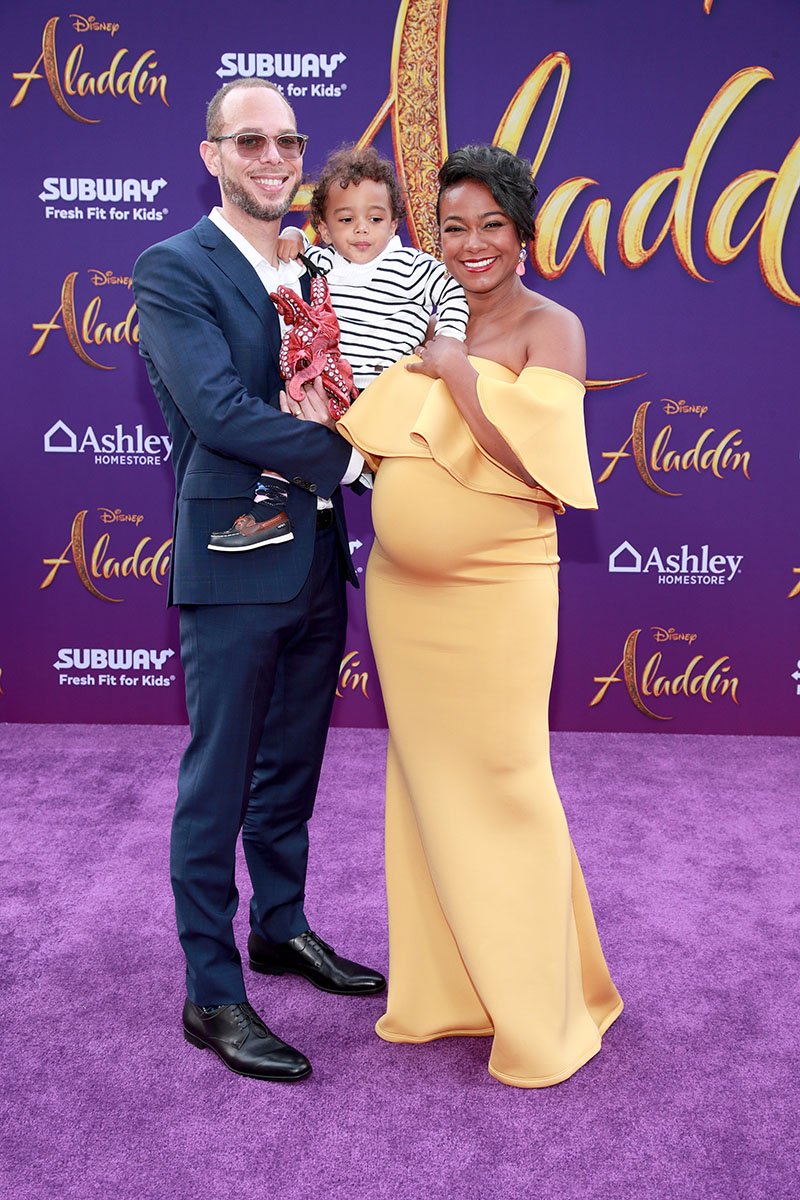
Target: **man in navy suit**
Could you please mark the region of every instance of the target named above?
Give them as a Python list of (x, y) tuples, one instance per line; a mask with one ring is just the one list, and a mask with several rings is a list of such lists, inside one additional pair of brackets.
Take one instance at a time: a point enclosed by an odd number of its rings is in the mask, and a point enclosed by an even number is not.
[[(268, 294), (281, 284), (309, 294), (296, 266), (277, 260), (278, 227), (300, 185), (305, 140), (281, 91), (261, 79), (231, 81), (212, 98), (200, 151), (208, 171), (220, 181), (221, 205), (191, 229), (147, 249), (134, 266), (134, 286), (140, 322), (140, 349), (171, 436), (176, 486), (170, 603), (180, 606), (181, 647), (191, 739), (181, 763), (171, 845), (171, 871), (179, 934), (187, 962), (187, 998), (183, 1012), (184, 1035), (192, 1045), (213, 1050), (232, 1071), (259, 1078), (292, 1082), (311, 1072), (307, 1058), (274, 1035), (247, 1002), (241, 962), (231, 927), (239, 899), (233, 872), (240, 829), (253, 890), (248, 947), (251, 968), (266, 974), (299, 973), (324, 991), (371, 995), (384, 989), (384, 976), (341, 957), (310, 929), (303, 908), (308, 845), (307, 822), (312, 812), (341, 658), (346, 624), (345, 579), (354, 583), (339, 485), (356, 481), (364, 462), (333, 430), (280, 410), (279, 319)], [(248, 504), (261, 468), (271, 468), (291, 482), (286, 507), (295, 536), (251, 553), (211, 553), (207, 546), (210, 531), (229, 528)], [(307, 403), (321, 404), (319, 391)]]

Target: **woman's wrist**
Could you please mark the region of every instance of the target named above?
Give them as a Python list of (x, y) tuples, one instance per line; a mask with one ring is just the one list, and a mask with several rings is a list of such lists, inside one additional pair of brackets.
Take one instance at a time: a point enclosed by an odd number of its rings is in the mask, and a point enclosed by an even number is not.
[(449, 388), (468, 388), (477, 383), (478, 373), (465, 354), (456, 356), (455, 353), (443, 368), (442, 377)]

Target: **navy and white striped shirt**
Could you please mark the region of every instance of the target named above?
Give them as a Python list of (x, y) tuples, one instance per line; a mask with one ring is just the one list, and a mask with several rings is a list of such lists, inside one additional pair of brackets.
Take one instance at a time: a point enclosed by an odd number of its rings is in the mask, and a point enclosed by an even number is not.
[(366, 264), (351, 263), (330, 247), (311, 246), (304, 250), (305, 255), (325, 272), (333, 306), (341, 327), (340, 351), (351, 365), (357, 387), (364, 388), (384, 370), (424, 341), (430, 319), (435, 310), (437, 316), (436, 333), (464, 341), (469, 311), (463, 289), (448, 274), (443, 264), (425, 252), (403, 245), (399, 237), (393, 236), (384, 251)]

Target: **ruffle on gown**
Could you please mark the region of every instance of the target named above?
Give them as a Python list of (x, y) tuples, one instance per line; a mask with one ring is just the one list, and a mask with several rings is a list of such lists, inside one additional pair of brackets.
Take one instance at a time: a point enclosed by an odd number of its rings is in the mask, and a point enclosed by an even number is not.
[(559, 513), (567, 506), (583, 509), (597, 508), (587, 448), (583, 414), (584, 387), (577, 379), (554, 369), (535, 366), (525, 368), (518, 377), (500, 364), (470, 355), (480, 373), (477, 383), (478, 400), (486, 417), (495, 426), (539, 487), (531, 488), (502, 467), (475, 440), (443, 381), (406, 371), (404, 364), (415, 359), (401, 359), (372, 383), (338, 423), (337, 429), (362, 452), (373, 471), (384, 457), (430, 457), (470, 490), (551, 504)]

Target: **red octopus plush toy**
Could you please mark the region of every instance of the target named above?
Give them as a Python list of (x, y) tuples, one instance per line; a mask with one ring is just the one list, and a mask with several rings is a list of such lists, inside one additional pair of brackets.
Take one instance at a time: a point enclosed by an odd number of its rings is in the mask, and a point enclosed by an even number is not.
[(328, 398), (328, 408), (333, 419), (338, 420), (347, 410), (358, 394), (350, 364), (341, 355), (339, 349), (340, 327), (331, 303), (327, 282), (322, 274), (314, 274), (310, 281), (310, 304), (288, 288), (281, 286), (270, 297), (288, 328), (282, 339), (279, 358), (281, 374), (286, 381), (288, 394), (298, 402), (303, 398), (302, 385), (319, 377)]

